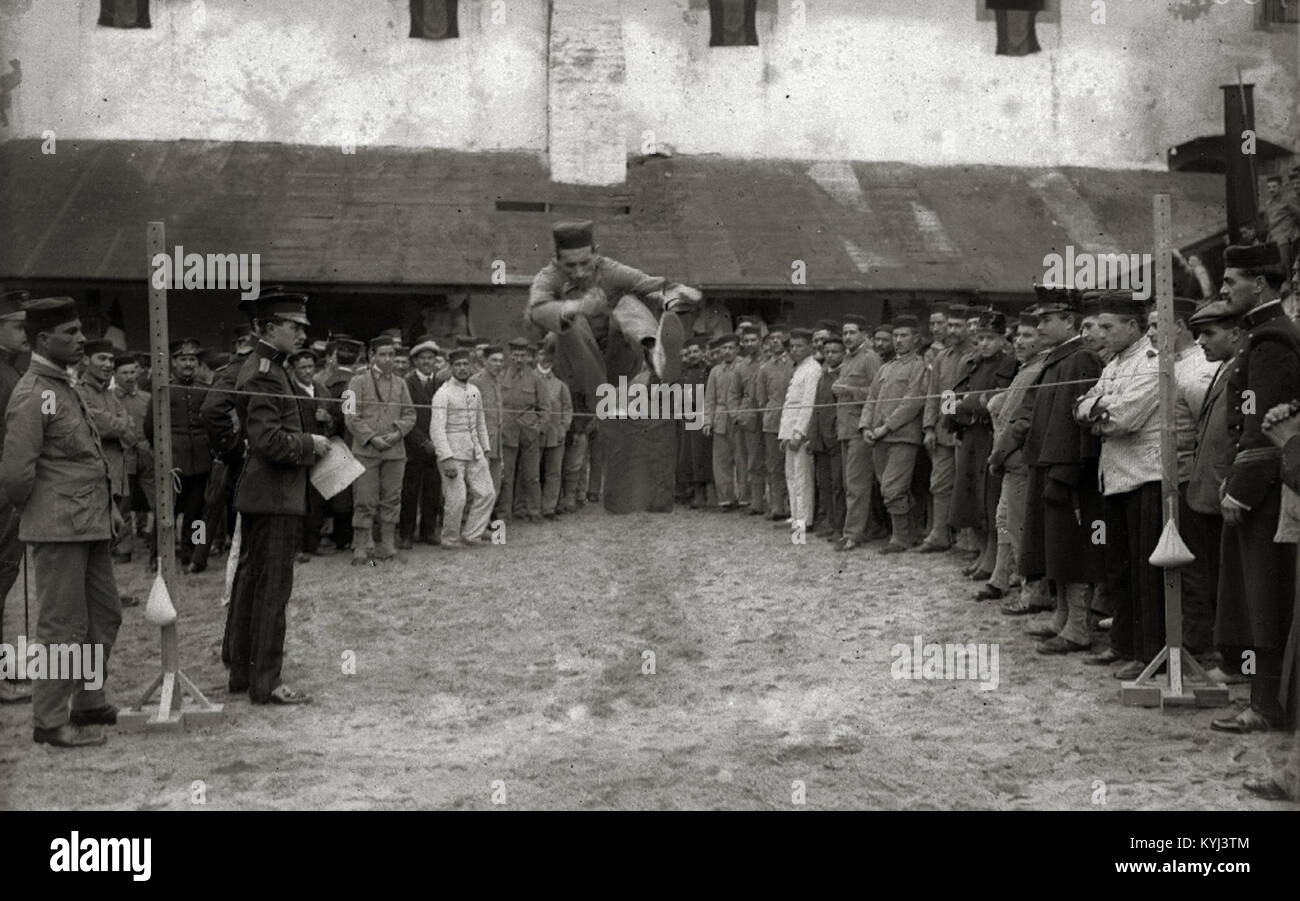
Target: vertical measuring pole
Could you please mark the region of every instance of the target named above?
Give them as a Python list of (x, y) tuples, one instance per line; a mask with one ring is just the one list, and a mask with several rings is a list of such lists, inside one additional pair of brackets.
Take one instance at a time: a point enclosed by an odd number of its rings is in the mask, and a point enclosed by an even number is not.
[[(1177, 462), (1175, 354), (1175, 317), (1172, 275), (1172, 228), (1170, 198), (1168, 194), (1157, 194), (1154, 199), (1155, 273), (1156, 307), (1158, 324), (1159, 378), (1160, 451), (1162, 470), (1162, 522), (1173, 522), (1175, 529), (1178, 525), (1179, 501)], [(1181, 572), (1177, 567), (1164, 568), (1164, 596), (1169, 685), (1170, 695), (1183, 695), (1181, 646), (1183, 634), (1181, 595)], [(1145, 565), (1145, 561), (1134, 561), (1134, 565)]]
[[(154, 473), (157, 503), (155, 513), (158, 558), (163, 579), (171, 596), (177, 598), (174, 501), (172, 469), (172, 437), (169, 400), (170, 360), (166, 286), (160, 287), (151, 277), (149, 295), (150, 349), (152, 362), (151, 397), (154, 427)], [(176, 685), (176, 674), (180, 668), (176, 624), (162, 626), (162, 682), (158, 720), (169, 720), (179, 711), (182, 699)], [(147, 227), (149, 261), (166, 252), (164, 222), (150, 222)]]

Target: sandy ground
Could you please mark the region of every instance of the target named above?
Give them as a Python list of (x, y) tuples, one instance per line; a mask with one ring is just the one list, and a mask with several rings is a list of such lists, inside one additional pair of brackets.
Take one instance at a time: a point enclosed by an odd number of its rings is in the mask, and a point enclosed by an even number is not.
[[(382, 568), (352, 568), (341, 555), (299, 565), (289, 616), (287, 679), (316, 696), (307, 708), (256, 707), (227, 695), (218, 652), (225, 610), (219, 606), (222, 561), (199, 576), (182, 576), (178, 598), (183, 665), (205, 691), (226, 704), (226, 725), (172, 736), (112, 732), (106, 747), (67, 751), (32, 744), (29, 706), (0, 707), (0, 807), (133, 809), (250, 808), (534, 808), (791, 808), (801, 799), (810, 808), (1279, 809), (1240, 790), (1241, 779), (1284, 753), (1289, 736), (1223, 736), (1208, 729), (1214, 712), (1171, 713), (1120, 706), (1117, 681), (1078, 658), (1041, 658), (1021, 631), (1030, 624), (968, 599), (975, 585), (962, 577), (956, 556), (836, 554), (819, 538), (799, 547), (758, 517), (680, 512), (615, 517), (591, 507), (554, 525), (510, 525), (506, 544), (463, 553), (421, 546)], [(998, 643), (999, 684), (986, 692), (974, 681), (911, 681), (891, 677), (892, 646), (924, 641)], [(109, 693), (121, 706), (131, 702), (158, 666), (158, 634), (137, 608), (127, 611), (113, 662)], [(147, 595), (144, 564), (118, 567), (121, 590)], [(21, 593), (9, 601), (6, 636), (21, 631)], [(355, 655), (355, 676), (342, 672), (348, 651)]]

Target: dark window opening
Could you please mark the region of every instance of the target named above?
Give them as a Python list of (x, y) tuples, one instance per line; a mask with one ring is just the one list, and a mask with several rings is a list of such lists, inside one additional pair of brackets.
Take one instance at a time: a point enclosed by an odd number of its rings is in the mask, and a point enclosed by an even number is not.
[(122, 28), (151, 28), (149, 9), (149, 0), (101, 0), (98, 26)]
[(756, 10), (757, 0), (709, 0), (711, 31), (710, 46), (758, 46), (756, 27)]
[(1261, 10), (1262, 22), (1266, 25), (1293, 25), (1300, 24), (1300, 0), (1265, 0)]
[(458, 31), (457, 0), (411, 0), (411, 24), (410, 37), (435, 40), (448, 39), (459, 37)]
[(1041, 48), (1037, 40), (1035, 27), (1038, 14), (1044, 12), (1045, 0), (987, 0), (987, 9), (993, 12), (996, 23), (996, 46), (995, 53), (999, 55), (1022, 56), (1040, 52)]

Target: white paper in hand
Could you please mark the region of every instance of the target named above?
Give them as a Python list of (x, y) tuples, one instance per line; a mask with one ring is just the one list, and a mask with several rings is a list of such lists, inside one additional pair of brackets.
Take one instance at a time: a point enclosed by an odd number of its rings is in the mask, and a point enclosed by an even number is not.
[(328, 500), (348, 487), (365, 471), (364, 465), (357, 460), (342, 439), (337, 436), (330, 438), (330, 451), (314, 465), (310, 475), (311, 483), (323, 497)]

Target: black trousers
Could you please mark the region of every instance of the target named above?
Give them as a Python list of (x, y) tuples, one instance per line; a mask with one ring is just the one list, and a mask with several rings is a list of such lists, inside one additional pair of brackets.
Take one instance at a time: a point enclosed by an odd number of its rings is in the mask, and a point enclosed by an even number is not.
[[(205, 543), (196, 546), (193, 540), (193, 523), (203, 521), (206, 502), (206, 493), (208, 481), (208, 473), (180, 477), (181, 491), (175, 498), (173, 512), (182, 514), (180, 561), (182, 565), (194, 562), (202, 564), (206, 563), (211, 536), (207, 534), (207, 527), (205, 523)], [(151, 564), (157, 557), (157, 538), (158, 522), (155, 516), (154, 530), (150, 539), (150, 556)]]
[(819, 452), (814, 455), (814, 463), (817, 493), (815, 520), (822, 522), (831, 527), (838, 533), (843, 531), (846, 517), (846, 499), (843, 481), (843, 466), (841, 450), (838, 441), (833, 450), (828, 452)]
[(301, 540), (302, 516), (243, 513), (240, 555), (231, 596), (222, 648), (222, 661), (230, 670), (229, 682), (231, 691), (247, 690), (253, 703), (266, 703), (280, 681), (286, 625), (286, 608), (293, 589), (293, 567)]
[(1187, 505), (1186, 498), (1187, 482), (1179, 485), (1179, 533), (1196, 559), (1182, 569), (1183, 644), (1190, 653), (1201, 654), (1213, 649), (1213, 634), (1217, 604), (1217, 589), (1222, 518), (1216, 515), (1198, 513)]
[(1148, 562), (1148, 558), (1158, 543), (1163, 525), (1161, 482), (1149, 482), (1131, 491), (1104, 497), (1106, 586), (1115, 610), (1110, 636), (1112, 648), (1127, 659), (1149, 662), (1165, 644), (1163, 571)]
[(17, 580), (19, 574), (24, 552), (24, 546), (18, 539), (20, 516), (15, 508), (6, 502), (0, 500), (0, 643), (4, 643), (4, 618), (5, 598)]
[(438, 538), (438, 519), (442, 509), (441, 476), (436, 460), (428, 458), (423, 451), (411, 451), (409, 447), (403, 478), (398, 529), (399, 538), (414, 539), (417, 529), (417, 519), (420, 540), (432, 542)]
[(314, 552), (319, 548), (321, 541), (321, 533), (324, 520), (327, 502), (314, 486), (308, 483), (307, 508), (303, 521), (303, 528), (302, 549), (307, 552)]

